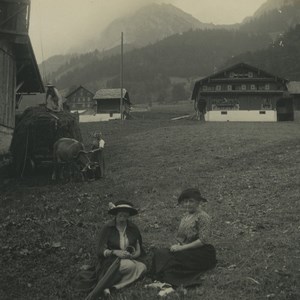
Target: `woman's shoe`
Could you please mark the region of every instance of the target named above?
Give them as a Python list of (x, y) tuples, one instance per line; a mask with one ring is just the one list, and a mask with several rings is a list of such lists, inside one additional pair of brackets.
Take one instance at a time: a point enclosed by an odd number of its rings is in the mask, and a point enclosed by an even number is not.
[(164, 297), (171, 293), (175, 292), (175, 290), (170, 286), (171, 287), (166, 287), (162, 288), (162, 289), (158, 294), (158, 296), (163, 297)]
[(166, 283), (163, 283), (158, 281), (154, 281), (154, 282), (150, 284), (146, 284), (145, 287), (148, 288), (157, 288), (161, 289), (165, 287), (170, 287), (172, 286)]

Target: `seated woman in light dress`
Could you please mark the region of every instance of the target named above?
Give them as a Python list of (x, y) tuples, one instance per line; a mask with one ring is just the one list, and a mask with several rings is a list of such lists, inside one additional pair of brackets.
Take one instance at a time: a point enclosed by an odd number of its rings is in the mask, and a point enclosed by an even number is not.
[(90, 292), (86, 300), (98, 299), (103, 292), (107, 294), (110, 293), (110, 289), (120, 289), (132, 283), (142, 276), (146, 270), (146, 266), (143, 262), (139, 261), (144, 254), (142, 243), (142, 238), (139, 230), (137, 226), (128, 220), (130, 216), (136, 215), (138, 212), (129, 201), (119, 201), (114, 204), (110, 203), (111, 207), (108, 212), (116, 217), (112, 220), (104, 225), (99, 235), (98, 250), (98, 261), (95, 268), (80, 273), (76, 280), (77, 284), (77, 290)]
[(216, 255), (215, 248), (209, 242), (211, 228), (211, 219), (209, 215), (201, 209), (201, 203), (206, 202), (206, 199), (202, 197), (198, 189), (191, 188), (183, 191), (178, 199), (178, 203), (184, 207), (186, 211), (180, 223), (176, 239), (178, 243), (173, 245), (168, 248), (155, 250), (151, 270), (152, 277), (160, 282), (167, 283), (174, 287), (181, 286), (185, 287), (200, 284), (202, 272), (212, 268), (216, 265)]

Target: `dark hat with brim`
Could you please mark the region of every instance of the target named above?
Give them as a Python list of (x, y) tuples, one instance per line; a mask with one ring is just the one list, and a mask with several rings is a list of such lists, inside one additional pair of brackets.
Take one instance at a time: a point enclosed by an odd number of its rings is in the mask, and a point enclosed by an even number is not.
[(109, 214), (113, 215), (117, 215), (118, 212), (123, 211), (127, 211), (130, 215), (131, 216), (138, 214), (138, 213), (137, 209), (134, 208), (132, 203), (125, 201), (119, 201), (115, 203), (116, 204), (110, 203), (110, 208), (108, 212)]
[(180, 203), (184, 200), (187, 199), (191, 199), (191, 198), (196, 200), (200, 202), (207, 202), (207, 199), (203, 198), (199, 190), (195, 188), (188, 188), (182, 192), (178, 198), (178, 203)]

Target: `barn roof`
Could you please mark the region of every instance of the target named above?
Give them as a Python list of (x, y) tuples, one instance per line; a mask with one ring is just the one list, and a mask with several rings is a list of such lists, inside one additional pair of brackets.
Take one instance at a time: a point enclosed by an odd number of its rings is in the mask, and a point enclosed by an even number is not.
[(28, 93), (44, 93), (45, 91), (41, 76), (38, 67), (37, 63), (32, 46), (29, 36), (22, 37), (22, 42), (17, 42), (14, 44), (15, 56), (17, 71), (17, 85), (22, 84), (17, 92), (21, 94)]
[[(120, 99), (121, 93), (120, 89), (99, 89), (96, 93), (93, 99), (97, 100), (104, 99)], [(127, 91), (124, 87), (123, 90), (123, 98), (128, 100), (129, 102), (129, 96)]]
[(290, 94), (300, 94), (300, 81), (292, 81), (287, 84), (288, 90)]

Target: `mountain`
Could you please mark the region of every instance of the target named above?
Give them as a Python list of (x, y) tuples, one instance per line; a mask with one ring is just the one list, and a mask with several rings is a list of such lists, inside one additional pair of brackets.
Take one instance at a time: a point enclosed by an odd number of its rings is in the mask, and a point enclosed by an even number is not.
[(240, 30), (248, 32), (258, 32), (267, 33), (275, 40), (279, 36), (285, 32), (292, 28), (300, 22), (300, 0), (269, 0), (259, 8), (253, 17), (249, 18), (243, 22), (240, 26)]
[(258, 67), (264, 69), (281, 77), (286, 78), (290, 80), (294, 80), (299, 81), (300, 79), (300, 24), (297, 25), (275, 41), (274, 43), (265, 49), (257, 51), (243, 53), (229, 60), (225, 65), (229, 66), (238, 62), (244, 62)]
[[(189, 14), (170, 4), (156, 4), (154, 3), (141, 8), (130, 15), (117, 19), (110, 23), (107, 27), (98, 37), (90, 38), (86, 42), (82, 42), (79, 46), (72, 48), (72, 55), (57, 55), (50, 58), (40, 64), (40, 71), (47, 77), (56, 77), (60, 67), (61, 66), (70, 62), (71, 58), (80, 56), (81, 53), (91, 53), (98, 49), (99, 60), (104, 57), (113, 55), (116, 51), (120, 51), (119, 47), (121, 40), (120, 36), (122, 31), (124, 34), (124, 51), (128, 51), (134, 48), (141, 47), (156, 42), (174, 34), (182, 33), (191, 29), (222, 28), (222, 25), (216, 25), (203, 23)], [(236, 25), (225, 25), (223, 26), (232, 29)], [(74, 64), (71, 68), (78, 68)]]
[(76, 56), (76, 54), (70, 54), (68, 55), (58, 55), (52, 56), (46, 60), (39, 64), (39, 69), (44, 79), (46, 79), (51, 76), (50, 75), (50, 74), (57, 71), (60, 67), (68, 62), (72, 57)]
[(139, 47), (144, 46), (151, 43), (156, 42), (174, 34), (181, 33), (193, 29), (201, 29), (214, 28), (215, 26), (211, 24), (202, 23), (191, 15), (170, 4), (156, 4), (154, 3), (141, 8), (132, 15), (117, 19), (110, 24), (102, 33), (98, 43), (100, 49), (105, 48), (111, 48), (120, 42), (120, 33), (123, 32), (126, 44), (132, 44)]
[[(67, 72), (78, 69), (82, 68), (86, 64), (90, 63), (91, 60), (99, 60), (111, 57), (112, 56), (119, 55), (121, 51), (121, 46), (120, 45), (105, 51), (100, 51), (96, 49), (93, 51), (82, 54), (77, 53), (69, 55), (59, 55), (53, 56), (41, 63), (39, 66), (40, 71), (44, 78), (53, 80), (53, 79), (57, 80), (63, 75)], [(125, 44), (123, 46), (123, 52), (125, 53), (134, 49), (134, 46)]]
[(268, 0), (268, 1), (261, 5), (261, 7), (254, 13), (253, 17), (256, 18), (260, 17), (269, 12), (273, 10), (279, 10), (281, 7), (286, 6), (293, 5), (300, 1), (298, 0)]
[[(211, 29), (198, 29), (197, 26), (207, 26), (171, 5), (152, 5), (141, 9), (129, 18), (119, 19), (111, 24), (111, 28), (116, 28), (127, 25), (129, 29), (125, 35), (125, 40), (128, 51), (124, 56), (124, 84), (129, 91), (134, 102), (162, 101), (176, 98), (176, 94), (187, 95), (195, 78), (209, 75), (228, 63), (232, 63), (247, 60), (255, 65), (264, 66), (263, 62), (255, 60), (256, 55), (264, 58), (267, 63), (274, 64), (273, 69), (266, 65), (266, 69), (271, 71), (276, 70), (276, 61), (268, 59), (268, 54), (278, 44), (282, 47), (281, 39), (285, 32), (296, 26), (300, 21), (300, 0), (287, 2), (279, 9), (275, 9), (265, 6), (263, 14), (243, 23), (239, 27), (233, 26), (234, 30), (221, 29), (213, 24)], [(59, 89), (68, 90), (72, 86), (83, 85), (92, 90), (108, 87), (119, 87), (120, 80), (119, 76), (120, 64), (119, 46), (114, 49), (106, 51), (95, 51), (73, 57), (52, 74), (53, 81)], [(107, 43), (113, 44), (114, 40), (118, 45), (120, 38), (120, 27), (117, 29), (107, 29)], [(298, 77), (298, 71), (292, 72), (292, 64), (285, 74), (283, 69), (278, 71), (294, 78)], [(293, 51), (283, 53), (286, 57), (286, 63), (298, 56)], [(152, 41), (175, 32), (179, 32), (156, 42)], [(143, 27), (143, 23), (148, 24), (154, 24), (149, 29)], [(280, 48), (275, 56), (281, 62), (283, 58), (278, 55)], [(188, 30), (182, 24), (196, 28)], [(172, 12), (169, 19), (165, 11)], [(161, 28), (160, 32), (156, 32), (156, 28)], [(147, 29), (150, 35), (145, 34)], [(296, 44), (292, 46), (297, 49)], [(285, 40), (286, 45), (290, 44)], [(148, 45), (142, 47), (144, 43)]]

